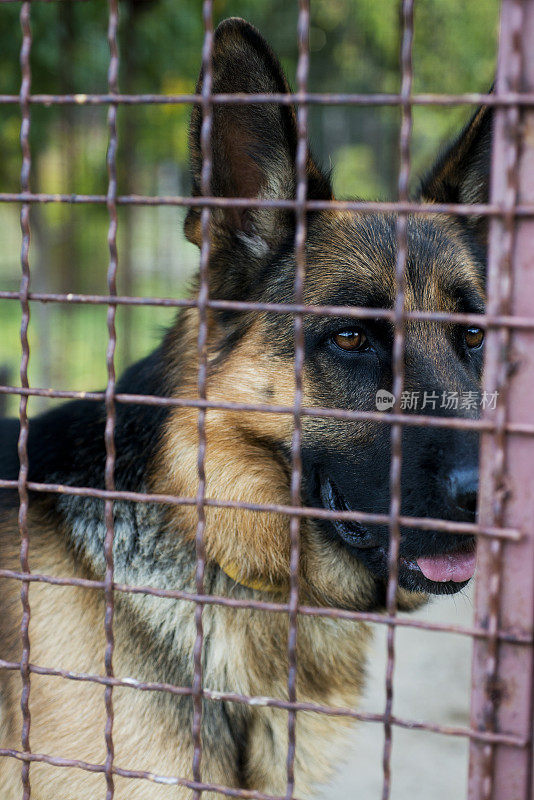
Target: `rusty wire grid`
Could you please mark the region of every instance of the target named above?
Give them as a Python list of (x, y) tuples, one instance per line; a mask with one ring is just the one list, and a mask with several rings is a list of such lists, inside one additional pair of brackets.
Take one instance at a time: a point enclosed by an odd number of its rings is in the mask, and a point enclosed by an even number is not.
[[(207, 790), (231, 797), (282, 800), (294, 798), (297, 713), (305, 711), (377, 723), (384, 727), (382, 800), (390, 798), (392, 733), (393, 726), (467, 738), (471, 745), (469, 800), (509, 800), (534, 798), (532, 745), (534, 573), (533, 508), (528, 492), (509, 503), (509, 488), (533, 462), (534, 421), (510, 390), (508, 367), (534, 330), (533, 313), (513, 282), (520, 276), (534, 295), (534, 281), (529, 244), (534, 233), (534, 145), (523, 145), (534, 130), (534, 51), (524, 45), (534, 40), (534, 0), (502, 0), (499, 60), (495, 94), (412, 95), (413, 0), (401, 0), (401, 91), (397, 94), (315, 94), (308, 92), (310, 0), (298, 0), (296, 92), (286, 95), (225, 95), (212, 93), (213, 0), (203, 0), (204, 41), (202, 54), (203, 80), (200, 94), (163, 95), (119, 93), (118, 0), (109, 0), (108, 37), (110, 56), (107, 94), (31, 95), (31, 0), (0, 0), (21, 3), (21, 88), (19, 96), (0, 95), (0, 104), (20, 104), (22, 165), (20, 193), (0, 193), (0, 202), (21, 204), (21, 281), (19, 291), (0, 291), (0, 299), (19, 301), (22, 309), (20, 386), (0, 386), (0, 393), (20, 395), (19, 480), (0, 480), (0, 488), (19, 490), (20, 571), (0, 569), (0, 578), (20, 581), (22, 610), (20, 663), (0, 660), (0, 669), (21, 671), (22, 740), (20, 749), (0, 748), (0, 757), (20, 759), (23, 800), (31, 797), (31, 763), (40, 763), (104, 774), (108, 800), (113, 800), (115, 776), (190, 788), (196, 800)], [(304, 305), (303, 290), (306, 271), (306, 212), (311, 209), (338, 209), (362, 213), (397, 212), (396, 301), (392, 310)], [(400, 107), (398, 198), (395, 202), (315, 201), (307, 200), (307, 154), (308, 108), (310, 104)], [(393, 392), (396, 399), (392, 413), (304, 407), (302, 384), (304, 355), (303, 318), (312, 315), (389, 319), (394, 323)], [(496, 108), (496, 127), (492, 163), (492, 194), (486, 205), (424, 204), (409, 199), (411, 110), (414, 105), (454, 106), (486, 103)], [(487, 313), (481, 315), (404, 310), (407, 214), (487, 215), (490, 220), (489, 298)], [(411, 319), (462, 322), (488, 328), (484, 389), (500, 393), (496, 412), (478, 420), (403, 414), (400, 403), (404, 366), (404, 325)], [(390, 513), (336, 512), (301, 505), (301, 425), (304, 417), (376, 421), (391, 426)], [(297, 106), (296, 200), (211, 197), (213, 105), (217, 103), (291, 103)], [(207, 338), (209, 309), (267, 312), (294, 317), (294, 402), (292, 406), (259, 405), (207, 400)], [(296, 267), (292, 303), (281, 304), (213, 300), (209, 295), (210, 219), (213, 208), (284, 208), (294, 211)], [(352, 520), (390, 526), (386, 615), (299, 604), (299, 537), (301, 517)], [(361, 620), (387, 625), (386, 705), (382, 714), (299, 701), (297, 679), (297, 631), (299, 615)], [(290, 505), (261, 504), (206, 496), (206, 413), (210, 408), (291, 415), (293, 421)], [(120, 104), (166, 104), (199, 104), (201, 108), (201, 197), (119, 195), (117, 188), (117, 110)], [(117, 208), (122, 205), (194, 206), (201, 209), (200, 287), (197, 299), (117, 296)], [(290, 587), (288, 603), (231, 598), (204, 593), (205, 552), (204, 547), (205, 509), (213, 507), (290, 516)], [(402, 525), (480, 536), (482, 555), (477, 586), (476, 622), (470, 628), (396, 617), (396, 603), (400, 529)], [(148, 305), (198, 309), (198, 397), (170, 398), (119, 393), (115, 389), (116, 310), (119, 305)], [(476, 524), (401, 515), (401, 438), (405, 426), (436, 427), (478, 431), (482, 437), (481, 514)], [(285, 614), (288, 619), (288, 700), (215, 691), (202, 685), (203, 607), (207, 604)], [(394, 638), (396, 626), (472, 636), (475, 654), (471, 726), (450, 726), (402, 718), (393, 714)], [(116, 403), (198, 409), (198, 490), (195, 497), (123, 491), (114, 488)], [(284, 797), (207, 783), (202, 780), (202, 701), (262, 705), (288, 711), (287, 785)], [(197, 515), (195, 592), (119, 584), (113, 578), (113, 503), (118, 500), (195, 506)], [(30, 292), (30, 211), (33, 203), (107, 204), (109, 260), (106, 295)], [(113, 674), (113, 616), (116, 591), (186, 600), (195, 604), (194, 678), (191, 687), (141, 681)], [(31, 193), (30, 110), (32, 105), (108, 105), (108, 190), (106, 195)], [(107, 385), (104, 392), (75, 392), (28, 387), (30, 302), (108, 305)], [(105, 402), (105, 489), (28, 481), (28, 397), (33, 396)], [(126, 769), (115, 763), (113, 744), (113, 687), (191, 697), (193, 705), (193, 779)], [(27, 516), (29, 491), (94, 497), (105, 501), (105, 573), (103, 581), (31, 573)], [(105, 591), (105, 675), (76, 672), (31, 662), (29, 585), (33, 582)], [(30, 742), (32, 673), (104, 686), (106, 759), (102, 764), (32, 752)], [(518, 567), (525, 582), (522, 607), (514, 604), (511, 565)], [(529, 366), (521, 387), (534, 388), (534, 370)], [(515, 689), (507, 680), (507, 670), (515, 666)]]

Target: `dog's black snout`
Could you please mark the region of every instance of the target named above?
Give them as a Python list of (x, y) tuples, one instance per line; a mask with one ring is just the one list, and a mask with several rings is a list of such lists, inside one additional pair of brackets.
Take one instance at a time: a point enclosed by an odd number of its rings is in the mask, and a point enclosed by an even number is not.
[(474, 516), (476, 513), (478, 485), (478, 469), (475, 465), (471, 467), (457, 467), (452, 470), (449, 475), (449, 488), (451, 500), (455, 507)]

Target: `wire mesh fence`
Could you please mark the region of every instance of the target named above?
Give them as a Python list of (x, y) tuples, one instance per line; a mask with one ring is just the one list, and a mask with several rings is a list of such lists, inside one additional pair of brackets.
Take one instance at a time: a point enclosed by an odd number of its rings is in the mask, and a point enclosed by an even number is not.
[[(31, 1), (21, 0), (21, 88), (19, 97), (0, 95), (0, 104), (20, 104), (22, 161), (20, 192), (0, 193), (0, 202), (20, 204), (22, 236), (20, 290), (0, 292), (0, 299), (20, 302), (22, 314), (20, 384), (0, 386), (0, 393), (20, 396), (19, 480), (0, 479), (0, 490), (16, 489), (19, 495), (20, 570), (0, 569), (0, 578), (21, 583), (21, 661), (0, 660), (1, 670), (21, 672), (22, 737), (19, 749), (0, 747), (0, 757), (22, 761), (21, 786), (24, 800), (31, 797), (31, 765), (40, 761), (59, 769), (69, 767), (105, 775), (107, 799), (114, 797), (116, 776), (190, 788), (195, 799), (210, 791), (224, 796), (277, 800), (295, 797), (296, 720), (301, 711), (383, 724), (383, 800), (390, 796), (392, 731), (395, 726), (468, 738), (470, 745), (470, 800), (528, 800), (534, 793), (532, 761), (534, 554), (532, 467), (534, 460), (534, 422), (530, 399), (534, 384), (534, 364), (531, 357), (533, 278), (531, 248), (534, 212), (534, 54), (534, 0), (502, 0), (497, 82), (491, 94), (412, 94), (414, 0), (401, 0), (401, 88), (398, 94), (317, 94), (308, 91), (310, 0), (298, 0), (298, 62), (295, 93), (225, 94), (213, 92), (213, 0), (203, 0), (204, 37), (201, 92), (194, 94), (121, 94), (119, 85), (118, 0), (109, 0), (108, 40), (110, 53), (107, 94), (35, 95), (31, 93)], [(308, 109), (314, 104), (400, 107), (398, 194), (395, 202), (308, 200)], [(304, 296), (308, 212), (396, 213), (395, 301), (392, 308), (308, 304)], [(308, 316), (384, 320), (393, 324), (392, 393), (395, 399), (391, 412), (306, 406), (303, 387), (305, 351), (303, 320)], [(491, 195), (488, 203), (422, 203), (409, 197), (412, 106), (478, 104), (495, 108)], [(302, 426), (305, 419), (368, 421), (391, 428), (389, 512), (380, 514), (354, 510), (334, 511), (302, 504)], [(407, 310), (405, 303), (408, 218), (440, 214), (470, 219), (485, 215), (490, 227), (487, 311), (482, 313)], [(297, 673), (298, 617), (322, 617), (387, 625), (386, 705), (381, 714), (299, 700)], [(389, 532), (386, 614), (302, 604), (299, 599), (300, 527), (304, 518), (388, 525)], [(117, 185), (117, 110), (121, 104), (196, 104), (201, 110), (201, 195), (195, 197), (119, 195)], [(480, 419), (404, 413), (405, 327), (410, 321), (483, 325), (486, 330), (484, 391), (498, 395), (497, 407), (487, 409)], [(208, 391), (208, 315), (211, 310), (293, 315), (294, 403), (286, 405), (210, 399)], [(212, 196), (214, 107), (253, 104), (296, 106), (295, 198), (279, 199)], [(212, 252), (211, 219), (216, 209), (280, 209), (295, 214), (293, 297), (287, 302), (250, 302), (210, 297), (209, 265)], [(201, 238), (199, 291), (194, 299), (118, 295), (117, 209), (122, 205), (165, 205), (199, 209)], [(290, 503), (275, 504), (208, 496), (206, 485), (207, 413), (214, 410), (283, 415), (292, 421)], [(198, 376), (196, 397), (165, 397), (117, 392), (115, 370), (117, 307), (145, 305), (196, 309), (198, 313)], [(425, 723), (394, 715), (395, 629), (399, 626), (454, 632), (473, 638), (474, 655), (471, 726), (467, 727)], [(286, 602), (222, 596), (206, 591), (205, 511), (212, 508), (289, 516), (289, 590)], [(399, 553), (403, 527), (479, 537), (475, 624), (468, 628), (397, 617)], [(407, 427), (476, 431), (482, 437), (479, 515), (476, 523), (404, 515), (401, 508), (402, 438)], [(204, 608), (212, 605), (288, 616), (287, 697), (257, 697), (213, 689), (203, 684)], [(202, 719), (206, 702), (277, 708), (287, 712), (286, 792), (277, 797), (254, 790), (203, 782)], [(197, 412), (197, 492), (195, 497), (119, 490), (115, 482), (117, 405), (191, 409)], [(31, 288), (31, 207), (37, 203), (101, 204), (107, 206), (109, 260), (107, 294), (34, 292)], [(59, 104), (108, 106), (107, 195), (31, 193), (31, 106)], [(194, 508), (197, 515), (195, 592), (116, 582), (114, 571), (115, 504), (119, 501)], [(30, 304), (47, 302), (107, 306), (107, 386), (103, 392), (77, 392), (28, 385)], [(117, 592), (184, 600), (194, 605), (193, 685), (147, 682), (114, 674), (114, 617)], [(27, 404), (30, 396), (105, 402), (105, 488), (29, 481)], [(192, 778), (124, 768), (114, 757), (114, 690), (117, 686), (192, 698)], [(101, 590), (105, 598), (105, 672), (100, 676), (32, 662), (29, 632), (31, 618), (30, 587), (33, 583)], [(98, 498), (105, 503), (104, 579), (54, 576), (30, 571), (31, 535), (28, 520), (29, 492)], [(95, 763), (33, 751), (31, 745), (31, 675), (44, 675), (105, 686), (105, 762)]]

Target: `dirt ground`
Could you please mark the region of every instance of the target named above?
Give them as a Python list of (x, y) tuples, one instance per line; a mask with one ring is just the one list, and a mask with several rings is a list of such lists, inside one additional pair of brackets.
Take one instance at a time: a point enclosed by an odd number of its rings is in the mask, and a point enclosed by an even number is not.
[[(469, 725), (471, 642), (468, 637), (445, 633), (396, 628), (396, 661), (394, 685), (394, 714), (416, 720), (455, 725)], [(468, 746), (466, 739), (421, 731), (411, 731), (395, 727), (393, 733), (391, 800), (466, 800)], [(382, 770), (383, 726), (377, 723), (359, 723), (349, 737), (345, 761), (338, 766), (335, 778), (318, 793), (319, 800), (380, 800), (382, 793)], [(370, 656), (368, 684), (361, 708), (373, 712), (383, 712), (385, 700), (386, 626), (375, 626), (375, 638), (373, 650)], [(437, 598), (415, 615), (418, 619), (470, 626), (472, 622), (472, 590), (453, 597)]]

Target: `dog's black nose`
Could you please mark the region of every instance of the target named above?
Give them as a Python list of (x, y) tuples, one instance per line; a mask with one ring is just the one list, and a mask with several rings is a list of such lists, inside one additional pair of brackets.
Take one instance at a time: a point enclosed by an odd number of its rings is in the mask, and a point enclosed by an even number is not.
[(474, 516), (476, 514), (478, 483), (478, 469), (475, 465), (471, 467), (456, 467), (452, 469), (449, 475), (449, 488), (451, 500), (455, 507)]

